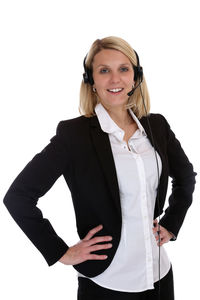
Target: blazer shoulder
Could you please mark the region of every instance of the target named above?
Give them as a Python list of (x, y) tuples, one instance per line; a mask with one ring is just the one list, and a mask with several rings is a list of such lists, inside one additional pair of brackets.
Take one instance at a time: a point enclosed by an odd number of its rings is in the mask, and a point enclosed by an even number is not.
[(150, 123), (153, 127), (153, 128), (158, 129), (163, 130), (164, 128), (168, 130), (170, 127), (166, 119), (162, 114), (158, 113), (151, 113), (147, 116), (142, 117), (140, 121), (141, 121), (141, 123), (147, 124), (147, 118), (149, 119)]
[(152, 123), (156, 125), (154, 126), (160, 126), (161, 131), (162, 130), (165, 130), (168, 136), (169, 133), (173, 133), (174, 134), (168, 121), (162, 114), (156, 113), (152, 113), (154, 114), (150, 114), (150, 119), (152, 119)]
[(88, 118), (84, 116), (80, 116), (78, 117), (66, 120), (62, 120), (58, 123), (56, 131), (57, 134), (68, 133), (73, 132), (80, 131), (81, 128), (83, 128), (87, 127), (89, 122), (89, 118)]
[(159, 113), (150, 113), (149, 116), (150, 119), (156, 122), (161, 122), (166, 124), (167, 122), (166, 118), (161, 114)]
[(61, 128), (74, 127), (78, 126), (83, 125), (86, 123), (88, 123), (88, 119), (90, 119), (84, 116), (78, 116), (80, 117), (71, 118), (73, 119), (62, 120), (58, 123), (58, 127)]

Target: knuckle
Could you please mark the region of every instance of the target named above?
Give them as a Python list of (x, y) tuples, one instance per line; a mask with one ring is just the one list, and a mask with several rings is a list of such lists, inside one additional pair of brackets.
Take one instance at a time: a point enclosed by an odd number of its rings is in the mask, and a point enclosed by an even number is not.
[(96, 245), (92, 247), (92, 251), (95, 251), (103, 249), (102, 248), (102, 246), (100, 245)]
[(88, 242), (88, 240), (83, 240), (81, 244), (79, 245), (82, 247), (83, 247), (87, 246)]
[(112, 239), (110, 236), (104, 236), (103, 239), (104, 237), (104, 241), (108, 241)]
[(101, 259), (103, 257), (99, 255), (92, 254), (91, 257), (92, 261), (93, 259), (96, 260)]
[(101, 245), (98, 245), (94, 246), (93, 250), (94, 249), (93, 251), (101, 250), (102, 248), (102, 246)]
[(89, 232), (89, 234), (93, 235), (94, 233), (94, 229), (91, 229)]
[(91, 254), (89, 255), (88, 256), (88, 260), (95, 260), (96, 259), (96, 255), (92, 254)]
[(93, 243), (98, 243), (99, 241), (99, 237), (94, 237), (92, 240)]
[(108, 236), (98, 236), (94, 237), (91, 239), (93, 243), (97, 243), (101, 242), (108, 241), (112, 240), (112, 237)]
[(102, 242), (108, 241), (108, 237), (102, 236), (98, 237), (94, 237), (92, 240), (92, 241), (94, 244)]
[(95, 250), (93, 251), (98, 250), (107, 249), (112, 247), (112, 245), (110, 242), (109, 244), (97, 245), (95, 245), (93, 249)]

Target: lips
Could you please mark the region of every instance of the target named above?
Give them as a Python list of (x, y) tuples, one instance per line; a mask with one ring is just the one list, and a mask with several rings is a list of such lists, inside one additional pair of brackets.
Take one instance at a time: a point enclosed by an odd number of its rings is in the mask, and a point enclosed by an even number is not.
[(118, 94), (124, 89), (122, 88), (114, 88), (112, 89), (107, 89), (107, 91), (113, 94)]

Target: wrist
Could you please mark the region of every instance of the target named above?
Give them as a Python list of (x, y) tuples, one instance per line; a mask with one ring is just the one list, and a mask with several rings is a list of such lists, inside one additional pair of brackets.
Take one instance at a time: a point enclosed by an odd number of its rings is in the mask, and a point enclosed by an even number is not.
[(68, 257), (67, 253), (69, 249), (64, 253), (64, 255), (59, 259), (59, 263), (60, 262), (64, 264), (68, 264), (67, 261), (68, 261), (67, 257)]

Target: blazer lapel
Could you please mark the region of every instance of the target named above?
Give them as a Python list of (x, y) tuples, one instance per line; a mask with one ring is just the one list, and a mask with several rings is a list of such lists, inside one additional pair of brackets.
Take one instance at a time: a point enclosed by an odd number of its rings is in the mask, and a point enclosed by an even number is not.
[[(156, 133), (154, 132), (158, 129), (155, 127), (159, 126), (158, 124), (156, 125), (152, 124), (151, 120), (149, 120), (153, 136), (154, 143), (155, 145), (155, 149), (158, 153), (160, 156), (162, 164), (162, 170), (159, 183), (158, 189), (160, 190), (160, 194), (162, 194), (162, 190), (165, 185), (166, 185), (166, 181), (168, 177), (167, 172), (167, 164), (165, 156), (162, 150), (161, 143), (162, 143), (156, 131)], [(152, 145), (153, 146), (152, 136), (148, 124), (147, 117), (142, 117), (140, 120), (141, 123)], [(155, 215), (158, 216), (160, 210), (159, 205), (160, 207), (159, 203), (158, 194), (160, 198), (160, 196), (158, 193), (156, 199), (155, 211)]]
[(110, 143), (108, 134), (102, 131), (97, 117), (95, 116), (91, 118), (90, 119), (90, 123), (91, 135), (93, 143), (103, 170), (104, 174), (106, 180), (115, 206), (116, 206), (117, 210), (121, 217), (121, 208), (120, 201), (119, 188), (117, 178), (116, 170), (114, 160)]
[[(151, 132), (150, 129), (148, 125), (147, 117), (144, 117), (140, 119), (140, 122), (145, 130), (146, 134), (152, 145), (154, 148), (154, 145), (155, 143), (155, 148), (159, 155), (160, 155), (161, 159), (163, 165), (165, 165), (166, 161), (163, 154), (161, 150), (159, 136), (158, 138), (158, 134), (155, 134), (155, 131), (156, 129), (151, 122), (151, 120), (149, 120), (152, 132), (152, 134), (151, 136)], [(153, 138), (152, 140), (152, 136), (153, 135)], [(154, 141), (154, 143), (153, 144), (153, 139)]]
[[(145, 130), (146, 134), (147, 134), (148, 138), (150, 141), (153, 147), (152, 135), (151, 137), (150, 127), (149, 129), (147, 118), (149, 117), (142, 117), (140, 120), (140, 122)], [(156, 146), (157, 146), (157, 144), (153, 133), (153, 135), (155, 145)], [(151, 128), (153, 132), (152, 124), (150, 123), (151, 127)], [(156, 151), (157, 149), (157, 147), (156, 147)], [(150, 119), (149, 121), (150, 122)]]

